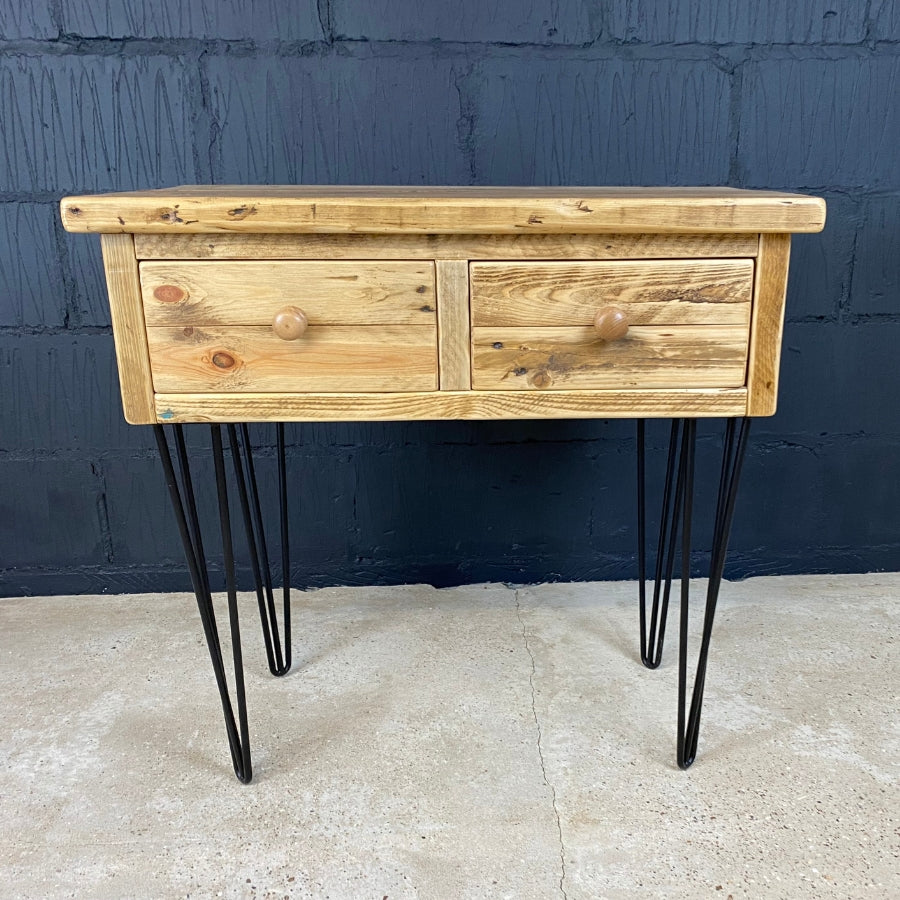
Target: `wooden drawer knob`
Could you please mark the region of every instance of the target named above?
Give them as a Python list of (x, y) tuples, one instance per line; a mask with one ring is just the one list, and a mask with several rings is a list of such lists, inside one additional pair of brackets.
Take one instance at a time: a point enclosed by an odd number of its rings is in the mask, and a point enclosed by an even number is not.
[(297, 340), (304, 334), (308, 326), (308, 320), (305, 313), (299, 308), (291, 306), (281, 310), (275, 315), (272, 326), (273, 330), (278, 337), (287, 341)]
[(600, 309), (596, 314), (594, 320), (594, 325), (601, 339), (605, 341), (615, 341), (621, 339), (628, 333), (629, 325), (625, 312), (617, 307), (611, 306)]

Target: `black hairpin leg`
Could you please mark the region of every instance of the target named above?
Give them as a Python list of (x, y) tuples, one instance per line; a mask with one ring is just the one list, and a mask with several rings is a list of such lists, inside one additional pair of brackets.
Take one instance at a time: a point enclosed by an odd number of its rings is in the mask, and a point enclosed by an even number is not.
[(687, 769), (696, 757), (710, 643), (718, 596), (723, 574), (736, 497), (749, 434), (750, 418), (727, 420), (711, 549), (710, 569), (700, 649), (689, 710), (687, 703), (687, 664), (692, 522), (695, 472), (696, 420), (672, 420), (654, 576), (654, 583), (648, 629), (646, 583), (645, 422), (638, 421), (638, 529), (639, 609), (641, 660), (649, 669), (658, 667), (661, 660), (678, 538), (680, 533), (681, 555), (677, 760), (680, 768)]
[[(163, 426), (155, 425), (154, 430), (172, 505), (178, 525), (221, 700), (234, 771), (240, 781), (247, 783), (253, 778), (236, 588), (235, 563), (224, 449), (220, 425), (211, 425), (212, 445), (231, 635), (237, 719), (234, 713), (220, 644), (189, 461), (181, 425), (174, 425), (174, 436), (180, 474), (180, 487)], [(251, 560), (269, 669), (276, 675), (284, 675), (291, 665), (289, 560), (284, 429), (278, 425), (278, 472), (282, 547), (284, 615), (284, 644), (279, 638), (273, 590), (255, 470), (247, 426), (241, 426), (242, 444), (235, 426), (228, 425), (234, 474)]]
[[(240, 428), (240, 440), (235, 425), (228, 425), (235, 475), (241, 506), (257, 596), (264, 643), (269, 669), (273, 675), (283, 676), (291, 667), (290, 595), (289, 579), (284, 577), (283, 598), (284, 642), (283, 649), (279, 636), (272, 579), (248, 426), (244, 423)], [(289, 573), (289, 554), (284, 440), (284, 425), (278, 424), (278, 464), (280, 511), (282, 538), (282, 571)]]

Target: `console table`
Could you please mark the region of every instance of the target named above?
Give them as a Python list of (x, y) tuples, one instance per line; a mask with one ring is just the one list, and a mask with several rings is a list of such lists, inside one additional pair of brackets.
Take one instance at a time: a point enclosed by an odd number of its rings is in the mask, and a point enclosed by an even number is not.
[[(455, 188), (187, 186), (173, 189), (64, 198), (60, 211), (67, 231), (101, 233), (125, 419), (154, 428), (221, 699), (235, 774), (246, 783), (252, 774), (236, 591), (233, 519), (245, 531), (270, 671), (283, 676), (291, 665), (290, 577), (282, 578), (282, 622), (278, 621), (268, 542), (248, 422), (276, 422), (281, 572), (290, 573), (284, 425), (287, 421), (629, 417), (637, 420), (639, 630), (642, 662), (651, 669), (660, 665), (673, 575), (680, 557), (680, 599), (677, 762), (686, 769), (696, 756), (710, 641), (750, 419), (774, 413), (791, 233), (821, 231), (826, 214), (823, 200), (802, 195), (723, 188)], [(703, 629), (692, 689), (688, 690), (688, 610), (697, 417), (725, 418)], [(227, 680), (183, 425), (210, 423), (233, 658), (233, 699)], [(644, 425), (647, 417), (672, 420), (651, 591), (647, 586)]]

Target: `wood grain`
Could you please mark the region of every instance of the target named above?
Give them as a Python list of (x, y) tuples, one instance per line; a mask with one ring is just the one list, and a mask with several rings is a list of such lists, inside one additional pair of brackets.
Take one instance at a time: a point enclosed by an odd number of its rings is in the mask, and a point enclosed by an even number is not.
[(459, 187), (385, 188), (354, 186), (188, 186), (155, 191), (67, 197), (60, 202), (64, 228), (79, 232), (188, 233), (227, 232), (256, 233), (467, 233), (730, 232), (749, 233), (819, 231), (824, 225), (825, 205), (821, 199), (802, 195), (728, 188), (623, 188), (603, 187), (541, 188), (493, 188)]
[(387, 421), (453, 419), (610, 418), (652, 418), (740, 416), (746, 413), (746, 388), (693, 390), (636, 390), (541, 392), (480, 391), (419, 393), (347, 394), (303, 393), (264, 394), (156, 394), (157, 416), (160, 422), (318, 421)]
[(310, 326), (300, 340), (288, 342), (281, 339), (267, 326), (212, 328), (149, 327), (148, 331), (154, 389), (161, 392), (225, 391), (242, 392), (315, 391), (429, 391), (437, 389), (437, 354), (436, 327), (423, 326), (388, 326)]
[(438, 342), (441, 390), (465, 390), (471, 388), (471, 371), (469, 329), (469, 283), (468, 264), (464, 261), (437, 261)]
[(665, 324), (748, 324), (753, 285), (753, 261), (747, 260), (695, 261), (689, 260), (631, 262), (596, 262), (472, 263), (472, 323), (477, 326), (509, 325), (522, 326), (584, 325), (592, 323), (599, 308), (617, 306), (626, 313), (629, 323), (636, 325)]
[(137, 260), (135, 256), (132, 235), (103, 235), (101, 241), (105, 271), (107, 282), (124, 414), (130, 424), (148, 424), (156, 421), (147, 338), (141, 302)]
[(776, 411), (778, 383), (788, 269), (790, 253), (790, 235), (762, 234), (760, 238), (760, 248), (756, 271), (747, 379), (748, 391), (748, 416), (770, 416)]
[(139, 234), (135, 236), (137, 255), (142, 259), (366, 259), (552, 259), (703, 258), (754, 257), (758, 249), (758, 236), (754, 234), (661, 234), (655, 233), (621, 234), (600, 233), (596, 234), (520, 234), (514, 235), (450, 234)]
[(311, 324), (434, 324), (436, 320), (434, 263), (428, 262), (369, 262), (329, 261), (227, 262), (144, 262), (139, 266), (146, 318), (149, 325), (199, 325), (269, 325), (280, 310), (295, 305), (303, 310)]
[(496, 326), (473, 328), (473, 388), (477, 390), (563, 390), (586, 389), (736, 387), (744, 384), (747, 355), (748, 329), (740, 326), (642, 326), (630, 328), (626, 337), (614, 342), (602, 341), (593, 326), (538, 328)]

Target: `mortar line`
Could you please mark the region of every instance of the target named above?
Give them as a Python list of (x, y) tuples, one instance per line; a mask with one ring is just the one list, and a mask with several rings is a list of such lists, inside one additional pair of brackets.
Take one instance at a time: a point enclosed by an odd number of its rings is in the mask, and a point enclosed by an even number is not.
[(531, 709), (537, 732), (537, 750), (544, 783), (550, 789), (553, 810), (557, 827), (560, 849), (561, 874), (559, 882), (560, 891), (564, 900), (569, 900), (564, 885), (566, 877), (565, 851), (560, 816), (557, 803), (557, 796), (555, 788), (548, 779), (543, 752), (542, 739), (542, 731), (536, 708), (536, 698), (534, 680), (536, 673), (535, 659), (530, 646), (524, 621), (521, 616), (521, 609), (519, 599), (519, 589), (514, 589), (514, 597), (516, 616), (521, 626), (524, 645), (532, 666), (529, 675), (529, 683), (531, 694)]

